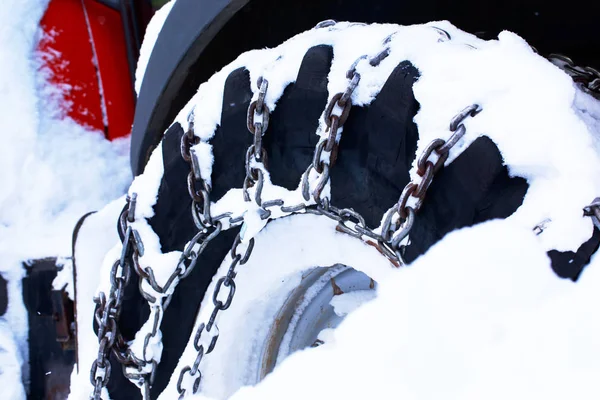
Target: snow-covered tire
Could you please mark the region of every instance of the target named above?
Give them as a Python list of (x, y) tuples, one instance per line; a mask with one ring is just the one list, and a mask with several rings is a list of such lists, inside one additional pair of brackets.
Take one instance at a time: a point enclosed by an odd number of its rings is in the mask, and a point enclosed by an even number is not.
[[(511, 101), (498, 102), (498, 86), (484, 86), (490, 77), (477, 75), (490, 59), (513, 72), (524, 63), (543, 72), (533, 82), (511, 75), (497, 84), (513, 96), (527, 95), (548, 81), (559, 80), (566, 90), (576, 90), (567, 76), (532, 51), (523, 40), (508, 32), (494, 43), (480, 40), (445, 23), (411, 26), (328, 23), (290, 39), (278, 47), (245, 53), (202, 85), (192, 100), (183, 108), (152, 155), (144, 173), (136, 178), (128, 194), (137, 197), (134, 220), (129, 223), (144, 244), (143, 254), (138, 254), (140, 278), (132, 274), (132, 283), (158, 299), (148, 320), (148, 309), (131, 309), (121, 316), (120, 329), (128, 333), (134, 349), (146, 348), (159, 362), (150, 395), (167, 399), (195, 392), (202, 376), (201, 392), (219, 398), (226, 397), (242, 385), (255, 383), (261, 371), (263, 351), (292, 295), (314, 268), (354, 268), (377, 282), (384, 280), (394, 267), (378, 243), (355, 229), (368, 227), (380, 235), (387, 215), (393, 215), (409, 182), (421, 183), (417, 156), (436, 140), (449, 141), (457, 126), (449, 122), (466, 107), (479, 104), (466, 114), (465, 131), (426, 191), (427, 195), (416, 216), (408, 240), (402, 240), (402, 256), (408, 264), (453, 230), (512, 215), (522, 205), (530, 187), (524, 177), (535, 183), (535, 168), (509, 173), (512, 157), (500, 151), (511, 146), (506, 134), (524, 130), (500, 119)], [(322, 203), (310, 210), (321, 176), (310, 168), (330, 155), (325, 151), (314, 159), (315, 148), (329, 139), (329, 129), (324, 117), (328, 103), (342, 119), (343, 114), (331, 99), (350, 88), (357, 74), (361, 77), (349, 93), (352, 110), (336, 136), (337, 159), (318, 199), (343, 212), (333, 212)], [(145, 277), (151, 268), (160, 287), (184, 264), (178, 262), (186, 245), (205, 223), (207, 231), (222, 230), (202, 252), (194, 269), (166, 293), (158, 293)], [(266, 169), (256, 158), (245, 163), (249, 147), (258, 140), (247, 131), (247, 117), (259, 118), (249, 108), (261, 95), (268, 81), (264, 104), (270, 112), (270, 120), (262, 141), (269, 161)], [(588, 219), (572, 228), (580, 234), (574, 250), (594, 232), (585, 257), (571, 257), (553, 265), (558, 273), (576, 280), (600, 240)], [(218, 344), (210, 354), (198, 353), (201, 328), (224, 303), (228, 305), (218, 315)], [(561, 222), (564, 209), (582, 209), (578, 199), (565, 198), (560, 208), (548, 210), (553, 219)], [(252, 170), (260, 169), (265, 178), (262, 187), (254, 177), (246, 200), (241, 189)], [(547, 215), (542, 211), (516, 217), (531, 230)], [(136, 387), (109, 387), (113, 399), (133, 397)], [(328, 214), (349, 216), (352, 236), (344, 226), (323, 216)], [(187, 136), (198, 161), (191, 163), (182, 159)], [(167, 297), (169, 306), (155, 320), (157, 304)], [(215, 288), (225, 286), (234, 300), (214, 294)], [(152, 321), (160, 321), (160, 335), (152, 334)], [(255, 246), (248, 261), (242, 257), (252, 242)], [(201, 220), (205, 205), (209, 205), (211, 219)], [(104, 263), (104, 275), (115, 261), (109, 256)], [(557, 128), (544, 124), (545, 134), (557, 134)], [(104, 278), (99, 289), (107, 293), (110, 282)], [(555, 242), (549, 239), (541, 245), (550, 252)], [(293, 212), (280, 207), (304, 204)], [(505, 50), (514, 53), (514, 59), (503, 57)], [(189, 193), (198, 195), (196, 208)], [(302, 182), (308, 181), (308, 199)], [(209, 193), (211, 202), (201, 204)], [(552, 232), (552, 225), (540, 229)], [(202, 342), (205, 351), (211, 343)], [(121, 372), (115, 364), (113, 374)], [(258, 186), (263, 194), (257, 199)]]

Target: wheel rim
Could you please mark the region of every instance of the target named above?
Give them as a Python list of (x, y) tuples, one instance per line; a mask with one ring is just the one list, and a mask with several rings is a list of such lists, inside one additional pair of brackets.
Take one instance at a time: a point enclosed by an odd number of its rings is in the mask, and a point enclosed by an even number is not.
[[(310, 347), (317, 347), (325, 342), (320, 337), (327, 330), (335, 329), (350, 311), (344, 310), (349, 307), (353, 309), (375, 296), (377, 283), (367, 275), (350, 267), (340, 264), (336, 264), (330, 267), (317, 267), (303, 274), (301, 281), (295, 289), (291, 291), (287, 299), (279, 310), (260, 351), (256, 380), (258, 382), (275, 369), (278, 364), (294, 352)], [(334, 308), (331, 302), (341, 298), (341, 294), (347, 297), (340, 303), (347, 305)]]

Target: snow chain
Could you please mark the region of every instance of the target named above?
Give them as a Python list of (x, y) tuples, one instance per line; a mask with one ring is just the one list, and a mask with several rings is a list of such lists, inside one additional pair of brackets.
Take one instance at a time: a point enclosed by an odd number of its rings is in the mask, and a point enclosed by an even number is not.
[(559, 54), (550, 54), (547, 58), (552, 63), (561, 69), (570, 76), (573, 80), (582, 90), (600, 100), (600, 71), (597, 70), (591, 67), (581, 67), (576, 65), (569, 57)]
[[(232, 259), (230, 267), (226, 275), (222, 277), (217, 281), (212, 297), (214, 307), (208, 322), (200, 324), (195, 334), (194, 341), (194, 347), (197, 353), (196, 358), (192, 366), (186, 366), (181, 369), (177, 383), (177, 390), (182, 400), (188, 390), (182, 386), (186, 373), (193, 380), (192, 387), (192, 394), (197, 393), (202, 377), (199, 367), (204, 355), (212, 352), (219, 337), (219, 330), (216, 322), (216, 318), (219, 312), (227, 310), (232, 303), (236, 289), (235, 278), (237, 274), (235, 270), (238, 264), (243, 266), (248, 260), (254, 247), (254, 238), (250, 238), (244, 254), (238, 253), (238, 247), (242, 242), (243, 229), (235, 238), (230, 254)], [(253, 142), (247, 150), (245, 159), (246, 175), (243, 185), (243, 196), (246, 203), (251, 201), (249, 189), (255, 187), (254, 202), (266, 212), (262, 207), (262, 191), (264, 183), (264, 174), (266, 170), (267, 154), (262, 145), (262, 137), (268, 128), (270, 112), (264, 101), (269, 82), (260, 76), (257, 83), (259, 90), (258, 98), (249, 105), (247, 116), (247, 128), (254, 138)], [(219, 298), (223, 287), (227, 288), (228, 292), (224, 301)], [(266, 214), (262, 213), (261, 218)]]
[[(156, 340), (163, 314), (179, 281), (190, 274), (208, 243), (223, 230), (221, 220), (228, 219), (229, 226), (239, 225), (244, 219), (244, 214), (233, 217), (231, 211), (214, 217), (211, 214), (210, 187), (201, 176), (199, 160), (194, 148), (200, 139), (194, 135), (194, 110), (188, 117), (189, 127), (181, 139), (181, 156), (191, 166), (186, 180), (192, 203), (192, 217), (199, 231), (185, 247), (174, 271), (163, 287), (159, 286), (151, 267), (141, 268), (138, 258), (143, 255), (143, 246), (138, 233), (127, 224), (135, 221), (135, 192), (119, 218), (119, 232), (124, 244), (120, 259), (114, 262), (111, 272), (111, 286), (108, 298), (103, 292), (94, 300), (98, 306), (95, 312), (98, 329), (99, 350), (97, 359), (92, 363), (90, 379), (94, 387), (93, 400), (100, 399), (101, 391), (108, 383), (111, 371), (108, 355), (111, 350), (123, 367), (124, 375), (143, 390), (144, 399), (148, 398), (157, 364), (154, 354), (147, 358), (147, 347)], [(383, 41), (384, 49), (370, 59), (367, 55), (360, 56), (347, 71), (348, 86), (345, 91), (334, 94), (323, 113), (327, 136), (316, 145), (312, 161), (301, 178), (302, 203), (287, 206), (283, 199), (263, 200), (262, 193), (267, 165), (267, 154), (262, 145), (262, 138), (268, 128), (270, 111), (264, 102), (269, 82), (261, 76), (258, 81), (259, 93), (257, 99), (250, 104), (247, 115), (247, 127), (254, 139), (245, 156), (246, 176), (243, 183), (243, 197), (246, 202), (255, 202), (261, 220), (268, 220), (272, 214), (270, 208), (277, 207), (285, 215), (308, 213), (325, 216), (338, 222), (336, 229), (374, 246), (396, 266), (405, 266), (403, 258), (405, 243), (435, 175), (444, 166), (450, 151), (466, 133), (464, 119), (477, 115), (482, 109), (476, 104), (467, 107), (452, 119), (449, 126), (451, 134), (447, 140), (438, 138), (427, 145), (417, 159), (417, 179), (408, 183), (403, 190), (397, 203), (384, 214), (380, 230), (367, 228), (364, 217), (350, 208), (337, 208), (330, 203), (330, 199), (322, 194), (330, 180), (330, 170), (336, 162), (341, 130), (349, 115), (352, 105), (351, 97), (361, 78), (356, 69), (359, 62), (368, 59), (370, 66), (375, 67), (390, 54), (390, 43), (393, 33)], [(219, 331), (216, 321), (217, 315), (231, 306), (236, 290), (236, 268), (248, 261), (254, 246), (254, 237), (247, 238), (246, 249), (238, 249), (243, 242), (244, 225), (230, 250), (231, 262), (228, 272), (217, 281), (212, 298), (214, 308), (207, 322), (200, 324), (195, 334), (193, 344), (197, 354), (194, 363), (181, 368), (176, 388), (181, 398), (188, 392), (185, 376), (194, 395), (198, 391), (202, 378), (200, 364), (205, 355), (213, 351), (219, 337)], [(129, 280), (132, 264), (139, 277), (139, 291), (150, 304), (152, 328), (145, 338), (141, 357), (134, 355), (118, 331), (118, 321), (121, 310), (123, 291)], [(569, 58), (553, 54), (547, 58), (569, 74), (581, 88), (596, 97), (600, 97), (600, 73), (594, 69), (577, 67)], [(595, 226), (600, 230), (600, 198), (596, 198), (593, 203), (584, 208), (584, 215), (591, 216)], [(450, 35), (445, 31), (433, 26), (441, 35), (440, 41), (450, 40)], [(326, 21), (316, 28), (331, 26), (336, 22)], [(309, 182), (311, 175), (316, 178), (314, 186)], [(225, 287), (227, 295), (220, 295)], [(254, 197), (250, 192), (254, 187)]]
[(90, 374), (90, 380), (94, 388), (91, 398), (95, 400), (100, 399), (102, 390), (108, 383), (111, 372), (111, 365), (109, 359), (110, 351), (123, 366), (124, 374), (126, 367), (134, 366), (138, 370), (142, 368), (143, 361), (136, 358), (130, 350), (118, 329), (118, 322), (121, 310), (124, 291), (130, 279), (132, 265), (134, 265), (138, 255), (143, 255), (144, 249), (138, 232), (126, 224), (129, 222), (133, 222), (135, 218), (136, 195), (134, 193), (131, 198), (127, 197), (127, 204), (120, 215), (118, 223), (118, 231), (122, 241), (121, 257), (112, 264), (110, 277), (111, 285), (108, 298), (103, 291), (93, 300), (97, 305), (94, 315), (98, 328), (97, 334), (99, 345), (97, 357), (92, 364)]

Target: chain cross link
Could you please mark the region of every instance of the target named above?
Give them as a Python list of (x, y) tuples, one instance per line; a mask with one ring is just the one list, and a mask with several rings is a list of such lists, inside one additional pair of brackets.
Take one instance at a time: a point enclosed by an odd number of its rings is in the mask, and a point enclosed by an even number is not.
[(264, 184), (264, 171), (267, 167), (267, 155), (266, 151), (262, 145), (262, 139), (268, 127), (269, 123), (270, 111), (264, 102), (268, 86), (268, 81), (261, 76), (257, 83), (259, 90), (258, 98), (251, 103), (247, 112), (247, 126), (248, 130), (253, 136), (253, 143), (247, 150), (245, 161), (246, 175), (243, 185), (243, 195), (246, 202), (250, 201), (249, 189), (256, 186), (255, 193), (255, 201), (260, 207), (262, 202), (262, 191)]
[(530, 45), (531, 48), (535, 53), (543, 56), (550, 62), (565, 72), (581, 90), (600, 100), (600, 71), (590, 66), (582, 66), (576, 65), (574, 61), (569, 57), (563, 54), (555, 53), (551, 53), (547, 55), (540, 54), (539, 52), (534, 46)]
[(121, 213), (118, 226), (120, 235), (122, 239), (122, 250), (120, 258), (116, 260), (111, 267), (110, 278), (111, 283), (108, 298), (103, 291), (94, 300), (97, 306), (94, 315), (98, 328), (97, 336), (99, 345), (97, 356), (91, 365), (90, 374), (90, 381), (94, 387), (91, 398), (97, 400), (101, 399), (102, 389), (108, 385), (111, 373), (111, 367), (109, 356), (111, 350), (118, 360), (127, 363), (133, 363), (130, 357), (124, 355), (126, 344), (118, 329), (118, 322), (121, 311), (124, 291), (130, 279), (131, 273), (131, 257), (133, 253), (143, 253), (143, 246), (136, 230), (126, 224), (134, 220), (137, 196), (134, 192), (131, 197), (127, 197), (127, 204)]
[(415, 215), (422, 207), (427, 191), (431, 184), (435, 175), (443, 166), (449, 155), (449, 151), (456, 145), (466, 132), (463, 122), (468, 116), (475, 117), (482, 109), (475, 104), (464, 109), (453, 118), (449, 125), (449, 129), (453, 134), (446, 140), (439, 138), (433, 140), (424, 148), (417, 160), (417, 175), (421, 178), (418, 182), (412, 181), (407, 184), (403, 190), (396, 205), (387, 212), (383, 220), (381, 234), (383, 241), (379, 243), (380, 247), (388, 257), (393, 253), (400, 264), (404, 264), (402, 254), (404, 249), (400, 244), (409, 234), (415, 220)]
[(194, 133), (194, 110), (188, 116), (188, 129), (182, 136), (180, 144), (181, 156), (190, 166), (190, 170), (187, 176), (188, 191), (191, 199), (191, 209), (193, 219), (198, 231), (185, 247), (174, 270), (168, 278), (163, 287), (158, 283), (153, 270), (150, 266), (142, 268), (138, 259), (138, 255), (134, 254), (133, 261), (136, 273), (140, 276), (139, 291), (151, 307), (152, 329), (145, 335), (142, 350), (142, 357), (133, 355), (130, 347), (131, 358), (138, 360), (137, 364), (126, 368), (125, 375), (128, 379), (139, 386), (140, 382), (148, 381), (152, 384), (157, 366), (154, 351), (148, 359), (148, 349), (151, 344), (160, 340), (159, 327), (165, 310), (170, 303), (173, 291), (181, 279), (185, 278), (193, 271), (201, 254), (208, 245), (222, 230), (221, 221), (213, 221), (210, 211), (210, 194), (211, 188), (201, 176), (199, 159), (193, 147), (201, 141)]
[[(219, 337), (219, 331), (216, 321), (218, 313), (227, 310), (231, 306), (236, 290), (235, 278), (237, 274), (235, 269), (239, 265), (244, 265), (248, 260), (254, 246), (254, 238), (250, 238), (244, 254), (238, 253), (238, 246), (242, 243), (241, 232), (236, 237), (230, 253), (232, 261), (228, 272), (218, 280), (215, 286), (212, 299), (213, 303), (213, 309), (207, 323), (201, 323), (196, 330), (194, 341), (194, 346), (197, 353), (193, 364), (184, 366), (180, 371), (177, 383), (177, 389), (180, 399), (184, 397), (188, 390), (183, 383), (187, 376), (192, 381), (191, 388), (192, 393), (197, 394), (202, 378), (200, 370), (200, 364), (206, 354), (210, 354), (213, 350)], [(264, 101), (268, 87), (268, 80), (260, 77), (257, 83), (259, 90), (258, 98), (249, 105), (247, 116), (247, 128), (253, 136), (253, 143), (248, 148), (245, 159), (246, 176), (244, 180), (243, 189), (244, 201), (251, 202), (249, 189), (255, 187), (254, 200), (264, 213), (260, 216), (267, 218), (270, 213), (263, 206), (283, 205), (283, 201), (267, 202), (262, 202), (262, 191), (264, 183), (264, 170), (266, 170), (267, 154), (262, 145), (262, 139), (268, 127), (270, 112)], [(226, 287), (227, 293), (224, 299), (219, 295)], [(201, 340), (208, 336), (208, 343)], [(225, 213), (222, 218), (229, 217)]]
[(564, 55), (552, 53), (547, 57), (549, 61), (567, 73), (579, 87), (587, 93), (590, 94), (600, 100), (600, 71), (597, 70), (591, 67), (582, 67), (575, 64), (572, 59)]
[[(337, 93), (333, 96), (324, 110), (323, 117), (326, 127), (328, 135), (326, 139), (321, 140), (316, 146), (312, 162), (303, 175), (301, 184), (302, 186), (302, 194), (305, 201), (310, 201), (310, 191), (309, 176), (313, 169), (318, 175), (317, 183), (312, 193), (312, 197), (317, 204), (321, 203), (321, 196), (323, 191), (330, 179), (330, 168), (336, 163), (339, 139), (338, 135), (349, 115), (352, 105), (351, 96), (358, 85), (360, 81), (361, 76), (356, 70), (357, 64), (368, 56), (364, 55), (356, 60), (347, 72), (346, 77), (349, 81), (346, 91)], [(379, 56), (376, 64), (380, 63), (387, 56)], [(323, 152), (329, 153), (323, 157)]]
[[(254, 246), (254, 238), (250, 239), (247, 247), (243, 254), (238, 252), (238, 248), (242, 241), (239, 233), (236, 237), (230, 253), (232, 261), (226, 274), (217, 281), (212, 297), (213, 309), (207, 323), (201, 323), (197, 329), (194, 338), (194, 347), (197, 353), (193, 364), (184, 366), (180, 371), (176, 387), (179, 394), (179, 399), (184, 398), (188, 390), (185, 386), (186, 375), (188, 376), (187, 380), (191, 382), (192, 393), (196, 395), (202, 379), (202, 375), (199, 369), (200, 364), (206, 354), (210, 354), (214, 349), (217, 343), (219, 336), (219, 331), (216, 321), (217, 316), (219, 312), (227, 310), (231, 306), (236, 290), (235, 278), (237, 274), (236, 269), (238, 265), (243, 265), (248, 261)], [(227, 288), (226, 296), (221, 296), (221, 289)]]

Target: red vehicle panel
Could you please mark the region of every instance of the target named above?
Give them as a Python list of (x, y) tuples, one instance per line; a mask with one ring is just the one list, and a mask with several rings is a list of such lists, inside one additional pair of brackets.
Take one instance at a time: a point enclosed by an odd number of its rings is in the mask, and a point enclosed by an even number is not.
[(50, 71), (49, 82), (62, 89), (63, 95), (62, 107), (66, 114), (80, 124), (93, 129), (102, 130), (110, 140), (130, 134), (133, 118), (135, 103), (125, 44), (123, 26), (119, 12), (92, 0), (52, 0), (41, 22), (44, 34), (39, 46), (45, 65)]

